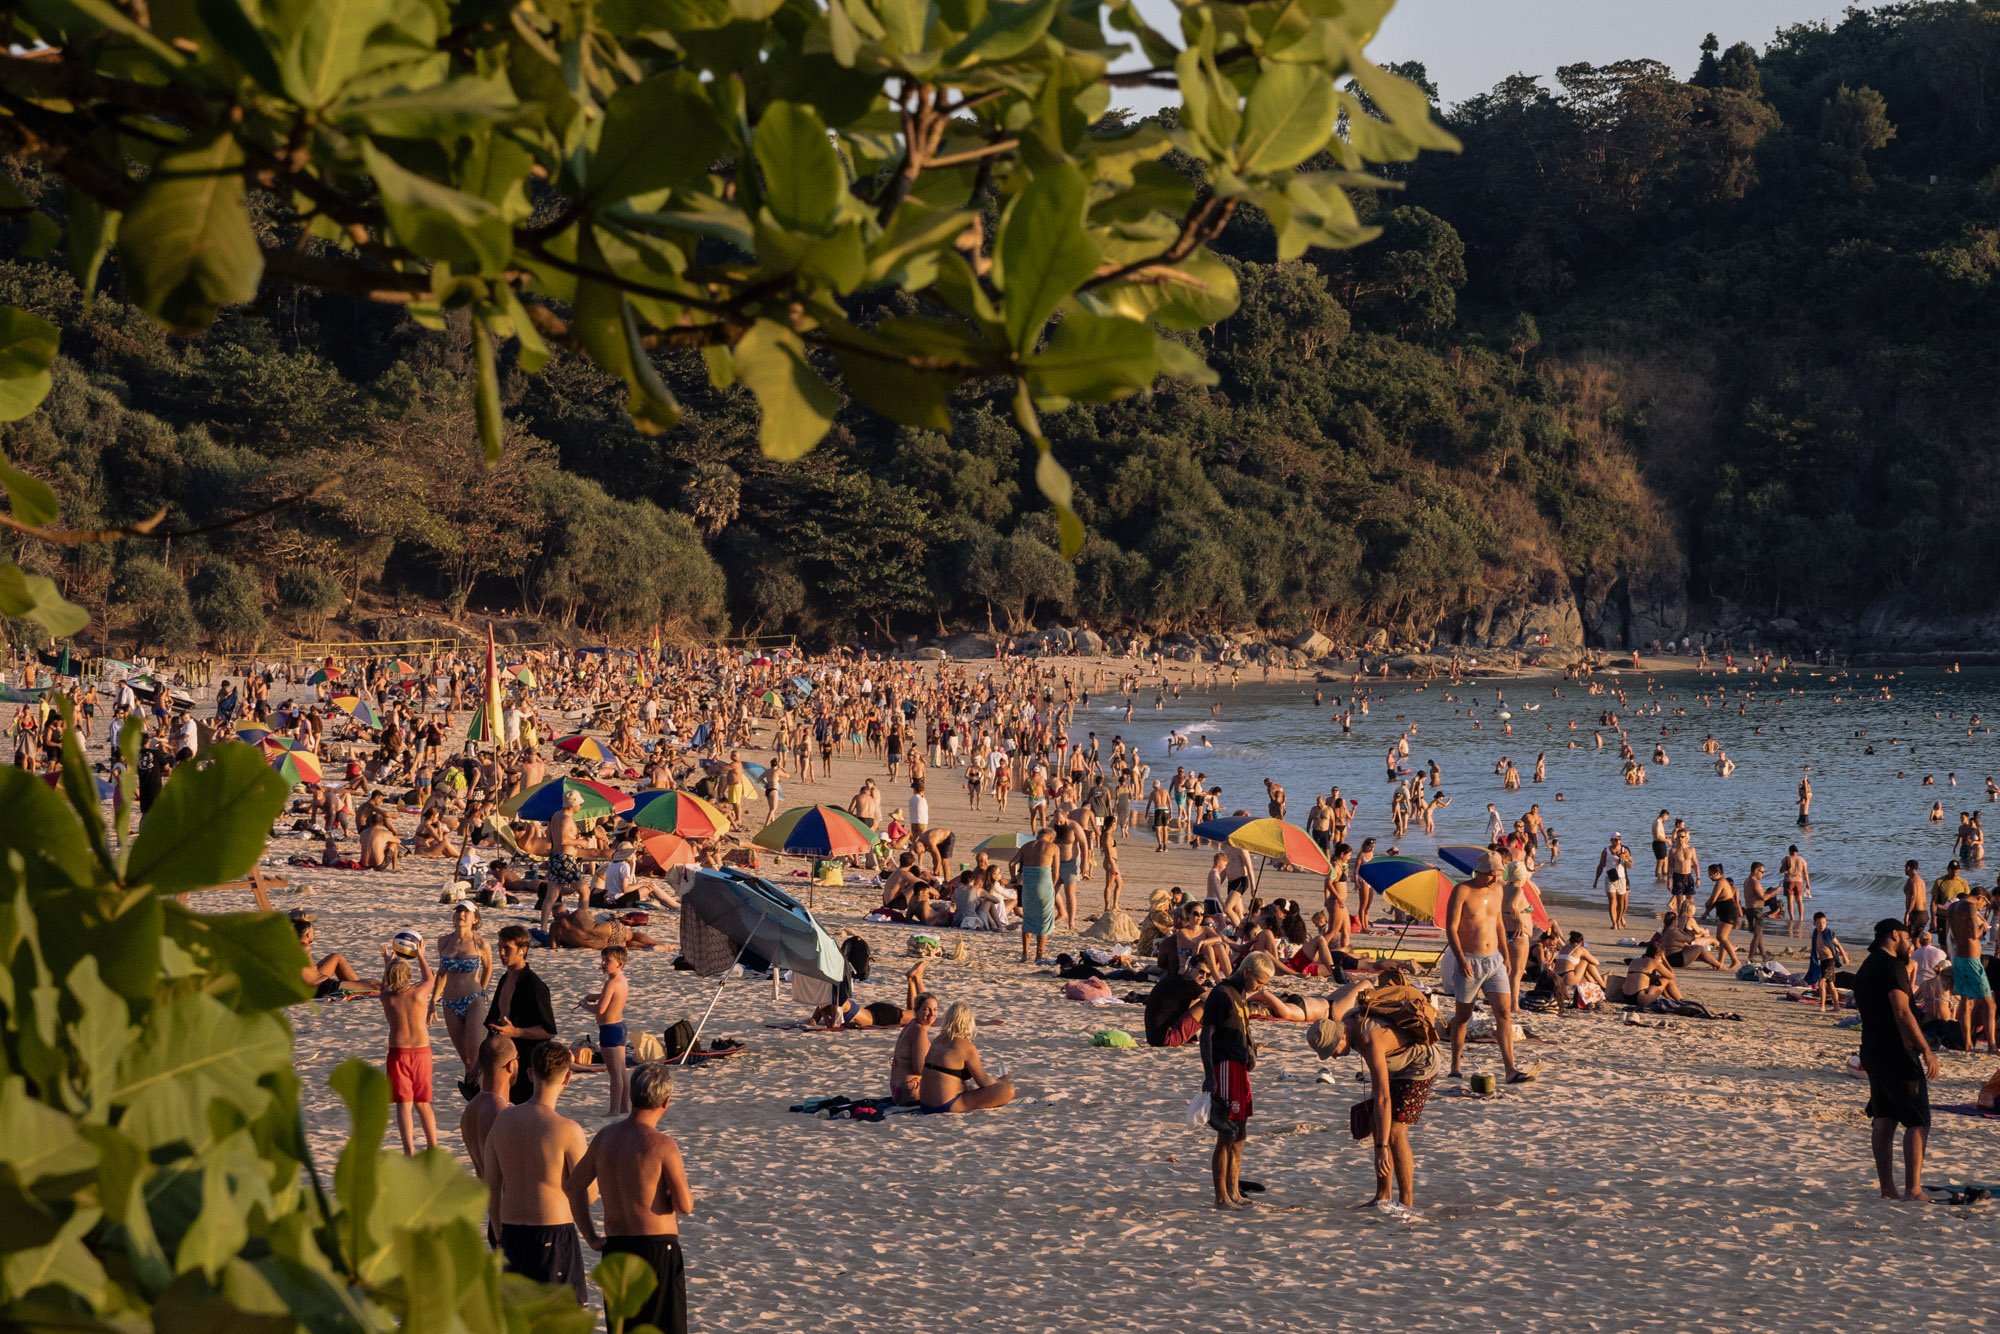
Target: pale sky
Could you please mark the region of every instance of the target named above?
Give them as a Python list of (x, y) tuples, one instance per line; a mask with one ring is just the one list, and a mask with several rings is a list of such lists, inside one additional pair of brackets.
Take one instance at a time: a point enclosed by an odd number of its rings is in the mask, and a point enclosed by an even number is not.
[[(1741, 39), (1761, 50), (1779, 29), (1807, 22), (1839, 22), (1851, 0), (1398, 0), (1368, 53), (1376, 62), (1415, 60), (1423, 62), (1447, 105), (1483, 92), (1514, 72), (1551, 76), (1558, 67), (1577, 62), (1602, 64), (1630, 57), (1662, 60), (1683, 77), (1692, 72), (1704, 34), (1714, 31), (1724, 48)], [(1141, 0), (1141, 6), (1165, 34), (1179, 39), (1171, 5), (1161, 0)], [(1120, 91), (1113, 102), (1144, 112), (1175, 98), (1170, 90), (1150, 98), (1141, 91)], [(1867, 9), (1878, 0), (1855, 5)]]

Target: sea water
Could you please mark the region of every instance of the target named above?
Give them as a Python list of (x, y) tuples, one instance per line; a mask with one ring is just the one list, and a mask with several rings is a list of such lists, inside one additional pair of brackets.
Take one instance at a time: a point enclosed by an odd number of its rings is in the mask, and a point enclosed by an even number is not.
[[(1770, 887), (1789, 844), (1796, 843), (1810, 865), (1814, 894), (1810, 903), (1853, 931), (1900, 910), (1903, 862), (1915, 857), (1928, 880), (1944, 872), (1963, 810), (1992, 825), (2000, 808), (1987, 800), (1986, 778), (2000, 775), (2000, 747), (1987, 718), (2000, 712), (2000, 669), (1834, 672), (1797, 666), (1772, 674), (1599, 672), (1599, 695), (1582, 684), (1547, 678), (1477, 678), (1458, 684), (1373, 680), (1362, 687), (1370, 712), (1352, 708), (1352, 733), (1343, 735), (1338, 718), (1357, 698), (1349, 679), (1187, 688), (1155, 710), (1155, 691), (1139, 692), (1128, 724), (1122, 694), (1097, 692), (1073, 722), (1073, 740), (1095, 731), (1107, 751), (1114, 736), (1136, 744), (1157, 778), (1184, 764), (1222, 788), (1222, 810), (1266, 814), (1265, 777), (1288, 789), (1288, 819), (1304, 826), (1315, 796), (1335, 786), (1361, 803), (1347, 838), (1428, 858), (1440, 844), (1482, 844), (1492, 801), (1508, 827), (1534, 803), (1562, 839), (1561, 859), (1535, 876), (1552, 897), (1603, 904), (1590, 885), (1599, 854), (1614, 830), (1634, 852), (1632, 913), (1665, 907), (1667, 886), (1654, 880), (1649, 831), (1661, 809), (1688, 822), (1700, 858), (1705, 902), (1708, 864), (1719, 861), (1739, 883), (1752, 860), (1764, 862)], [(1437, 761), (1451, 806), (1439, 815), (1435, 838), (1415, 824), (1399, 839), (1390, 821), (1385, 752), (1407, 731), (1411, 772)], [(1615, 710), (1648, 777), (1642, 786), (1625, 783), (1617, 730), (1599, 722), (1604, 710)], [(1810, 825), (1797, 825), (1797, 784), (1806, 765), (1815, 791)], [(1711, 734), (1737, 767), (1722, 778), (1700, 743)], [(1505, 755), (1521, 774), (1521, 789), (1506, 793), (1494, 766)], [(1547, 755), (1547, 781), (1532, 781), (1537, 754)], [(1189, 747), (1169, 754), (1169, 735), (1188, 736)], [(1654, 745), (1665, 745), (1670, 763), (1653, 763)], [(1933, 801), (1944, 803), (1943, 822), (1928, 819)], [(1991, 873), (1967, 871), (1968, 880), (1991, 884)], [(1150, 845), (1149, 831), (1135, 826), (1138, 846)], [(1298, 877), (1299, 898), (1314, 887)]]

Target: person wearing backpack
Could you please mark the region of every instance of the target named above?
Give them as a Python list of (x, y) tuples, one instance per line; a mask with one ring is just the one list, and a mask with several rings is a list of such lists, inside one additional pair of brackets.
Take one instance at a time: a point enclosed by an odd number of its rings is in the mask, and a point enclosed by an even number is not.
[(1427, 997), (1397, 968), (1386, 968), (1379, 985), (1360, 996), (1341, 1021), (1322, 1020), (1307, 1029), (1308, 1046), (1323, 1060), (1352, 1051), (1360, 1055), (1369, 1076), (1373, 1096), (1350, 1109), (1350, 1130), (1356, 1140), (1373, 1140), (1376, 1188), (1372, 1206), (1406, 1220), (1414, 1219), (1414, 1156), (1409, 1133), (1419, 1119), (1435, 1079), (1436, 1014)]

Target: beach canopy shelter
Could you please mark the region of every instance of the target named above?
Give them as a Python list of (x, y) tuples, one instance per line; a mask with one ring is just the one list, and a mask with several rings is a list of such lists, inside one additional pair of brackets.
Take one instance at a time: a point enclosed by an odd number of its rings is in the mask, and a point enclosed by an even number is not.
[[(781, 968), (835, 986), (847, 978), (846, 962), (838, 947), (803, 904), (767, 880), (732, 868), (697, 870), (681, 897), (683, 952), (687, 953), (690, 922), (698, 922), (736, 946), (736, 962), (752, 952), (769, 962), (775, 999)], [(687, 1052), (692, 1050), (723, 992), (719, 986), (697, 1026)]]
[(1194, 837), (1227, 844), (1270, 860), (1322, 875), (1330, 873), (1331, 867), (1326, 855), (1303, 828), (1283, 820), (1269, 817), (1230, 816), (1201, 822), (1193, 827)]

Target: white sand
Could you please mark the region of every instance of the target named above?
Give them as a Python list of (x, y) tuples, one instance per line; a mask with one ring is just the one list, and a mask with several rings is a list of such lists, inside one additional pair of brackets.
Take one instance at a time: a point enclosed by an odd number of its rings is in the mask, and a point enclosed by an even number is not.
[[(1415, 1134), (1420, 1222), (1399, 1224), (1354, 1207), (1373, 1192), (1370, 1153), (1345, 1133), (1357, 1062), (1337, 1061), (1328, 1087), (1297, 1026), (1265, 1024), (1245, 1175), (1270, 1187), (1247, 1214), (1223, 1217), (1209, 1209), (1209, 1134), (1188, 1129), (1183, 1111), (1201, 1076), (1194, 1050), (1099, 1050), (1088, 1035), (1118, 1025), (1143, 1040), (1140, 1009), (1068, 1003), (1054, 975), (1022, 966), (1016, 936), (948, 932), (969, 942), (971, 961), (931, 966), (931, 990), (975, 1005), (986, 1062), (1004, 1061), (1022, 1099), (997, 1113), (836, 1123), (784, 1110), (806, 1097), (882, 1090), (894, 1033), (811, 1034), (764, 1027), (805, 1013), (758, 981), (730, 981), (705, 1037), (737, 1037), (750, 1051), (680, 1075), (664, 1125), (681, 1140), (698, 1202), (685, 1234), (696, 1330), (1130, 1329), (1165, 1330), (1301, 1327), (1853, 1329), (1984, 1323), (2000, 1306), (1979, 1265), (1991, 1255), (2000, 1203), (1958, 1210), (1877, 1199), (1859, 1083), (1840, 1074), (1856, 1038), (1811, 1007), (1776, 1002), (1770, 990), (1696, 977), (1691, 994), (1749, 1022), (1676, 1021), (1667, 1032), (1624, 1025), (1616, 1015), (1530, 1016), (1541, 1082), (1478, 1102), (1442, 1080)], [(276, 905), (316, 911), (321, 949), (344, 949), (366, 973), (394, 928), (442, 931), (448, 863), (408, 861), (400, 874), (297, 870)], [(341, 1060), (383, 1056), (380, 1006), (365, 1000), (300, 1007), (295, 1018), (311, 1140), (327, 1173), (344, 1140), (345, 1114), (323, 1081)], [(632, 956), (630, 1027), (655, 1033), (703, 1009), (717, 984), (671, 970), (672, 949)], [(2000, 1123), (1942, 1115), (1933, 1134), (1929, 1181), (2000, 1181)], [(877, 969), (862, 999), (900, 999), (907, 927), (860, 924), (871, 891), (820, 892), (827, 929), (857, 928), (874, 943)], [(1199, 887), (1207, 860), (1183, 849), (1156, 856), (1144, 831), (1122, 851), (1128, 911), (1165, 883)], [(547, 951), (532, 960), (551, 987), (566, 1038), (588, 1031), (572, 1004), (596, 984), (595, 953)], [(933, 770), (932, 818), (972, 841), (1024, 823), (969, 812), (955, 773)], [(829, 784), (787, 783), (787, 801), (844, 804), (864, 774), (875, 773), (888, 801), (907, 792), (870, 761), (847, 759)], [(457, 1063), (441, 1025), (436, 1033), (438, 1105), (447, 1146), (459, 1157)], [(1991, 1060), (1947, 1054), (1935, 1104), (1970, 1102)], [(564, 1109), (591, 1129), (603, 1121), (602, 1077), (583, 1076), (565, 1094)], [(1626, 958), (1599, 926), (1591, 932), (1600, 958)], [(1467, 1069), (1498, 1069), (1497, 1052), (1475, 1046)], [(318, 845), (281, 836), (269, 862)], [(489, 910), (487, 932), (531, 912)], [(1297, 897), (1313, 898), (1317, 882), (1294, 876)]]

